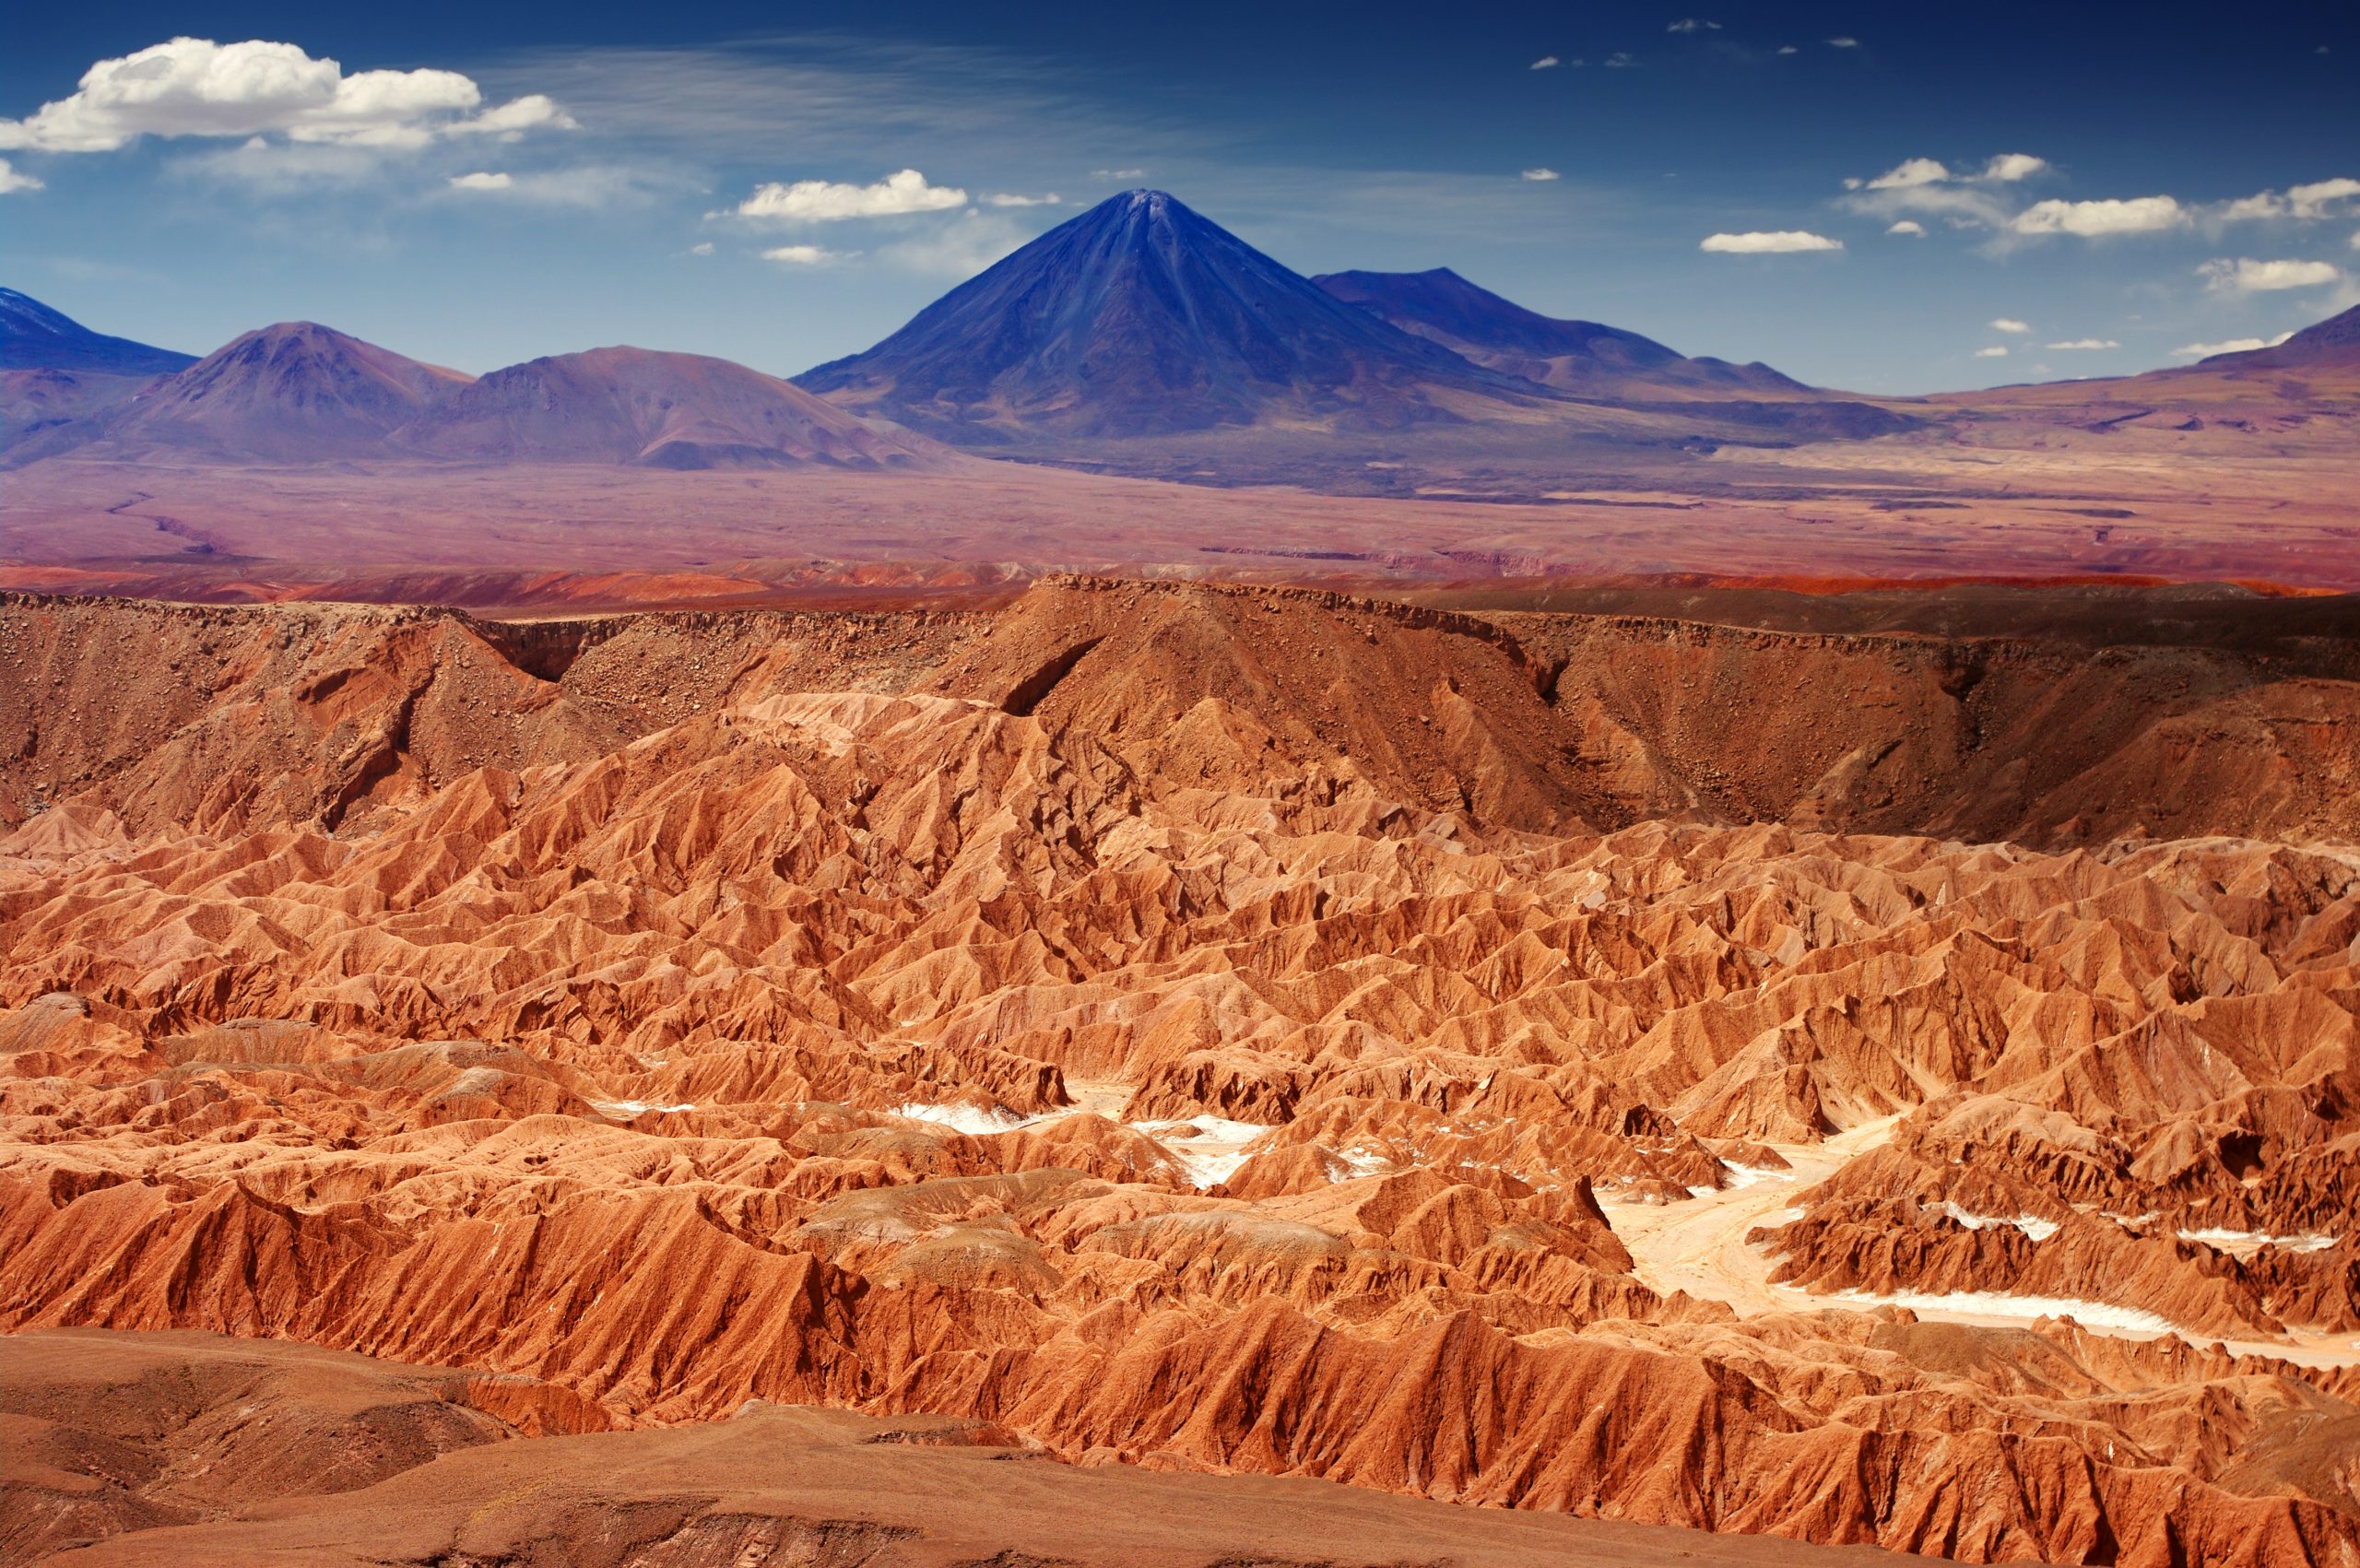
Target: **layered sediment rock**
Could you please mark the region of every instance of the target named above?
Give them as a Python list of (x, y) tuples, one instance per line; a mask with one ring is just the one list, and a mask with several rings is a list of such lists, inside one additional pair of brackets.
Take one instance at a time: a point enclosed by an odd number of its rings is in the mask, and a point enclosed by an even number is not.
[[(0, 860), (0, 1324), (216, 1329), (525, 1378), (619, 1426), (721, 1419), (753, 1398), (970, 1418), (1076, 1459), (1322, 1477), (1427, 1497), (2004, 1561), (2350, 1562), (2360, 1549), (2360, 1375), (2351, 1366), (2360, 1157), (2360, 860), (2342, 843), (2211, 838), (2052, 847), (1633, 817), (1633, 796), (1556, 744), (1571, 689), (1522, 631), (1321, 596), (1066, 586), (989, 619), (765, 617), (531, 631), (421, 613), (12, 607), (11, 781), (32, 781)], [(1626, 1220), (1643, 1204), (1699, 1210), (1767, 1181), (1790, 1202), (1729, 1256), (1776, 1296), (1668, 1288)], [(2006, 1297), (2067, 1303), (2027, 1328), (1974, 1323)]]

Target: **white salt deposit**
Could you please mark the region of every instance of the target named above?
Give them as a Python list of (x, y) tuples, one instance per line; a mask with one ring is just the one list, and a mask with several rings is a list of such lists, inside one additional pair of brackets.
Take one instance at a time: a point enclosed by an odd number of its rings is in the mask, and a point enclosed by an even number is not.
[(2154, 1313), (2110, 1304), (2071, 1299), (1984, 1291), (1943, 1292), (1901, 1291), (1886, 1294), (1847, 1290), (1831, 1293), (1826, 1299), (1856, 1306), (1898, 1305), (1925, 1315), (1974, 1315), (2028, 1319), (2070, 1316), (2085, 1327), (2148, 1333), (2176, 1332), (2176, 1326)]
[(1013, 1130), (1052, 1118), (1048, 1116), (1025, 1116), (999, 1107), (981, 1107), (966, 1103), (926, 1104), (912, 1102), (896, 1107), (891, 1114), (943, 1126), (972, 1136), (984, 1136)]
[(1733, 1188), (1744, 1188), (1765, 1181), (1777, 1182), (1788, 1181), (1794, 1178), (1793, 1171), (1745, 1165), (1730, 1161), (1723, 1161), (1724, 1167), (1729, 1173), (1729, 1185)]
[(2333, 1235), (2313, 1232), (2284, 1236), (2257, 1232), (2211, 1228), (2207, 1229), (2181, 1229), (2176, 1232), (2180, 1240), (2199, 1243), (2224, 1249), (2242, 1247), (2274, 1247), (2290, 1252), (2304, 1253), (2324, 1250), (2337, 1244)]
[(2048, 1239), (2059, 1228), (2055, 1221), (2031, 1216), (2000, 1217), (1977, 1215), (1963, 1209), (1953, 1203), (1946, 1201), (1938, 1207), (1953, 1220), (1973, 1231), (2001, 1225), (2013, 1226), (2036, 1243)]
[(695, 1102), (662, 1103), (631, 1100), (589, 1102), (593, 1106), (606, 1114), (629, 1119), (651, 1111), (669, 1113), (690, 1111), (697, 1108)]

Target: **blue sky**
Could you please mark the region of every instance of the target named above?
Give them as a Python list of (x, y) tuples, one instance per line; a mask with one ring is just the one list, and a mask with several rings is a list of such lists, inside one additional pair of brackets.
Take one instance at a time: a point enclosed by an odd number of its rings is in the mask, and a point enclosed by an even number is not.
[(2236, 7), (1831, 5), (1524, 6), (926, 5), (468, 6), (122, 4), (17, 8), (0, 27), (0, 278), (102, 329), (200, 352), (268, 320), (315, 318), (414, 356), (471, 371), (612, 341), (722, 354), (781, 374), (867, 346), (964, 275), (1111, 193), (1160, 186), (1301, 271), (1446, 265), (1537, 309), (1638, 329), (1688, 352), (1764, 360), (1818, 383), (1897, 393), (2150, 368), (2204, 346), (2268, 339), (2360, 301), (2360, 8), (2348, 4)]

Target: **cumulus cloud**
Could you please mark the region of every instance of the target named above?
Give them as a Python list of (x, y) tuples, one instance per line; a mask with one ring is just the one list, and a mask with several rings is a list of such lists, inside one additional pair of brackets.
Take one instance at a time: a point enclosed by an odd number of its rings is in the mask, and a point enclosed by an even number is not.
[(2213, 209), (2211, 216), (2223, 222), (2282, 219), (2314, 221), (2341, 215), (2346, 205), (2360, 197), (2360, 180), (2340, 177), (2289, 187), (2285, 192), (2266, 191), (2225, 203)]
[(2012, 335), (2028, 335), (2033, 330), (2028, 323), (2011, 318), (1995, 318), (1988, 324), (1994, 330)]
[(436, 69), (363, 71), (348, 76), (334, 58), (314, 59), (294, 44), (256, 41), (229, 43), (183, 37), (90, 66), (71, 97), (49, 102), (24, 120), (0, 119), (0, 148), (84, 154), (115, 150), (141, 137), (247, 137), (280, 133), (294, 141), (372, 147), (416, 148), (445, 136), (488, 135), (511, 139), (538, 128), (573, 128), (575, 123), (547, 96), (533, 95), (486, 110), (478, 85), (462, 74)]
[(993, 193), (982, 198), (985, 204), (995, 207), (1016, 208), (1062, 205), (1062, 197), (1056, 193), (1034, 195), (1012, 193)]
[(2121, 344), (2114, 340), (2086, 337), (2079, 339), (2053, 342), (2045, 345), (2047, 349), (2059, 351), (2085, 351), (2106, 350), (2119, 348)]
[(1716, 233), (1700, 242), (1700, 249), (1704, 252), (1724, 253), (1776, 253), (1839, 251), (1844, 248), (1842, 242), (1811, 232), (1800, 230)]
[(1890, 235), (1918, 237), (1924, 237), (1927, 231), (1923, 225), (1912, 219), (1902, 219), (1891, 224), (1885, 232)]
[(2045, 171), (2050, 167), (2047, 159), (2021, 152), (1999, 154), (1990, 159), (1979, 177), (1986, 182), (2002, 183), (2016, 183)]
[(2290, 187), (2286, 195), (2291, 216), (2306, 220), (2330, 216), (2334, 210), (2360, 197), (2360, 180), (2340, 177)]
[(1866, 182), (1867, 188), (1872, 190), (1906, 189), (1951, 181), (1953, 177), (1947, 167), (1939, 160), (1926, 158), (1911, 158), (1882, 175)]
[(859, 253), (832, 251), (810, 244), (789, 244), (763, 250), (761, 253), (764, 259), (785, 265), (800, 267), (814, 267), (829, 265), (855, 257)]
[(1994, 345), (1976, 349), (1973, 357), (1980, 359), (1993, 359), (2008, 357), (2010, 350), (2006, 346)]
[(2010, 226), (2016, 233), (2031, 235), (2067, 234), (2088, 238), (2163, 231), (2185, 226), (2189, 220), (2189, 210), (2168, 195), (2131, 198), (2072, 201), (2051, 199), (2038, 202), (2015, 216)]
[(835, 221), (957, 209), (968, 205), (964, 188), (931, 186), (920, 171), (905, 168), (868, 186), (812, 180), (785, 183), (773, 182), (761, 185), (735, 210), (741, 217), (797, 222)]
[(37, 177), (17, 171), (8, 159), (0, 157), (0, 195), (44, 189), (44, 183)]
[(1528, 182), (1551, 182), (1560, 180), (1560, 174), (1552, 169), (1543, 166), (1525, 169), (1521, 171), (1520, 178)]
[(2239, 293), (2274, 291), (2316, 287), (2337, 282), (2342, 275), (2335, 265), (2328, 262), (2293, 259), (2260, 260), (2249, 258), (2221, 258), (2204, 263), (2196, 271), (2214, 291)]
[(513, 183), (513, 176), (503, 171), (478, 171), (450, 177), (448, 183), (452, 189), (466, 191), (498, 191), (510, 189)]
[(2212, 344), (2195, 343), (2181, 346), (2172, 351), (2176, 357), (2206, 358), (2220, 354), (2252, 351), (2283, 344), (2294, 335), (2290, 331), (2271, 338), (2243, 337)]
[(1529, 67), (1530, 70), (1539, 71), (1560, 67), (1563, 63), (1559, 57), (1549, 53), (1534, 61)]

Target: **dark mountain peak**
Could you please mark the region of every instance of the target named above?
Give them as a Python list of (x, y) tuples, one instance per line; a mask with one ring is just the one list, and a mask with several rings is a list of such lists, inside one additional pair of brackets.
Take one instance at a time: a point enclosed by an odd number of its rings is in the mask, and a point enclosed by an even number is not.
[(145, 376), (171, 373), (195, 362), (196, 357), (91, 331), (68, 316), (19, 291), (0, 287), (0, 370), (62, 371), (112, 375)]
[(851, 407), (875, 407), (924, 430), (981, 443), (1007, 442), (1032, 432), (1120, 438), (1289, 419), (1384, 429), (1448, 416), (1435, 398), (1443, 390), (1514, 400), (1539, 395), (1338, 300), (1165, 193), (1141, 189), (1113, 196), (1034, 241), (947, 294), (873, 349), (808, 371), (797, 383)]
[(1809, 389), (1763, 364), (1738, 366), (1715, 359), (1688, 359), (1658, 341), (1601, 323), (1549, 317), (1481, 288), (1445, 266), (1416, 273), (1351, 271), (1321, 276), (1312, 280), (1325, 290), (1408, 332), (1431, 339), (1477, 362), (1565, 391), (1610, 395), (1646, 390), (1645, 383), (1666, 394), (1718, 388), (1752, 394), (1801, 392)]

